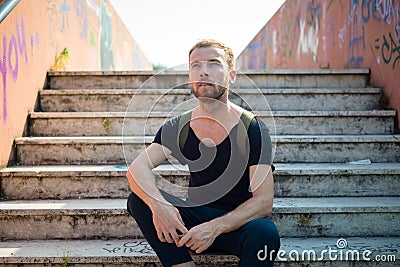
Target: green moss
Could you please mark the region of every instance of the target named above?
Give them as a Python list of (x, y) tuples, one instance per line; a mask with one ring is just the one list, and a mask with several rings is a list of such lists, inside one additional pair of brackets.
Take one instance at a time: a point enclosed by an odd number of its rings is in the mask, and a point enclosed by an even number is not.
[(311, 225), (312, 218), (311, 214), (301, 214), (298, 219), (298, 224), (302, 226), (307, 226)]
[(112, 125), (111, 121), (107, 118), (105, 118), (102, 123), (103, 127), (108, 135), (110, 135), (111, 127), (111, 123)]
[(69, 266), (68, 259), (68, 258), (69, 257), (65, 256), (64, 255), (63, 260), (61, 264), (62, 267), (66, 267)]

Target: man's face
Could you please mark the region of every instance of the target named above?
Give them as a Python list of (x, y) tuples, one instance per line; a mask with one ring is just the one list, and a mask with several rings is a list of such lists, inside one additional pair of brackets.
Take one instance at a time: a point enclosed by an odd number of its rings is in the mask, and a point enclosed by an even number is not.
[(234, 82), (237, 73), (229, 68), (224, 58), (225, 53), (223, 49), (216, 47), (203, 47), (201, 48), (196, 48), (191, 54), (189, 60), (189, 74), (190, 84), (194, 95), (198, 98), (204, 98), (219, 99), (226, 91), (230, 83)]

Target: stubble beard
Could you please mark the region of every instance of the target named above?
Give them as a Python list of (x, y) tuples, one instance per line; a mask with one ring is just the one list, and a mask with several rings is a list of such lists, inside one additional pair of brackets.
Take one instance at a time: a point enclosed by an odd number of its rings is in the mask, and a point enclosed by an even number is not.
[(198, 100), (204, 102), (212, 102), (216, 100), (221, 100), (222, 96), (227, 92), (228, 88), (221, 85), (216, 84), (212, 84), (213, 89), (206, 89), (206, 92), (200, 92), (201, 89), (195, 84), (191, 84), (192, 88), (194, 87), (193, 93)]

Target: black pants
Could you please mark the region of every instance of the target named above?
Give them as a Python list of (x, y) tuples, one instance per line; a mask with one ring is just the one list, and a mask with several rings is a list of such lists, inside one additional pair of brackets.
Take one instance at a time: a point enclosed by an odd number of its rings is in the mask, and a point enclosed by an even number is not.
[[(240, 259), (238, 266), (243, 267), (272, 266), (280, 246), (280, 239), (278, 231), (273, 222), (266, 218), (260, 218), (247, 223), (240, 228), (232, 232), (223, 234), (217, 237), (211, 247), (205, 251), (206, 253), (217, 252), (237, 255)], [(191, 261), (192, 260), (187, 247), (178, 247), (173, 243), (161, 242), (158, 238), (156, 230), (153, 224), (152, 213), (148, 206), (138, 197), (135, 194), (131, 193), (128, 199), (127, 207), (128, 211), (135, 219), (145, 237), (158, 256), (163, 265), (168, 267), (174, 265)], [(185, 205), (179, 205), (183, 200), (162, 192), (165, 198), (171, 203), (177, 207), (185, 224), (188, 229), (205, 222), (224, 215), (227, 211), (205, 206), (189, 207), (181, 207)]]

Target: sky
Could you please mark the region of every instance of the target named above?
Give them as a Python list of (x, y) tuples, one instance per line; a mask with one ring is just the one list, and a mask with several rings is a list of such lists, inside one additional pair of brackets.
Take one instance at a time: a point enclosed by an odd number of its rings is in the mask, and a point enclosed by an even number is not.
[(151, 63), (164, 65), (171, 68), (187, 63), (189, 50), (198, 40), (211, 38), (222, 42), (231, 47), (236, 58), (276, 12), (286, 0), (244, 0), (240, 1), (226, 0), (203, 0), (199, 1), (189, 0), (110, 0), (115, 10), (135, 40)]

